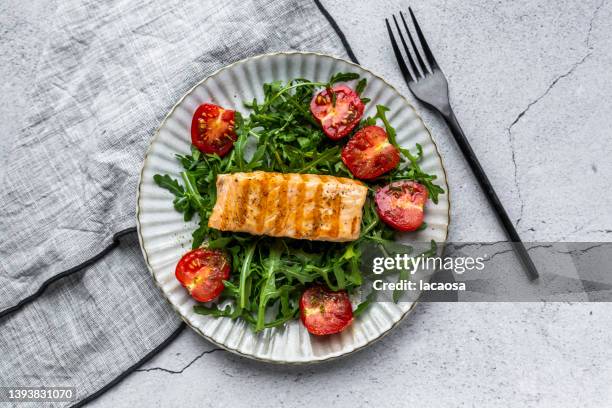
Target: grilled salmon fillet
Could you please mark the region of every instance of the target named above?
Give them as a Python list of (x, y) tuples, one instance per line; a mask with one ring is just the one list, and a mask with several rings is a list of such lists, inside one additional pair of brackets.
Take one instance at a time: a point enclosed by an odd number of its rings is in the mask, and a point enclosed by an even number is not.
[(245, 232), (257, 235), (340, 242), (354, 240), (359, 237), (362, 217), (362, 210), (367, 194), (367, 188), (359, 182), (351, 179), (331, 176), (303, 174), (288, 174), (258, 171), (249, 173), (219, 174), (216, 181), (217, 199), (208, 223), (209, 227), (225, 231)]

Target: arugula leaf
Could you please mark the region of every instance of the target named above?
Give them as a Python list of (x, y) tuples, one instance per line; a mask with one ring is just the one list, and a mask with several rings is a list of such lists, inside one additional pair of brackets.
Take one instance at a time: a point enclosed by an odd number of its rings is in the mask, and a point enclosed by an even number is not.
[(185, 193), (183, 187), (179, 184), (177, 180), (173, 179), (168, 175), (163, 175), (156, 174), (154, 176), (154, 180), (157, 185), (168, 190), (173, 194), (177, 196), (181, 196)]
[(367, 295), (365, 300), (358, 305), (353, 312), (353, 317), (358, 317), (364, 313), (367, 309), (371, 303), (373, 303), (376, 299), (377, 292), (373, 291)]
[(193, 207), (191, 202), (183, 187), (175, 180), (168, 175), (163, 175), (156, 174), (154, 177), (154, 181), (161, 187), (166, 189), (176, 196), (173, 202), (174, 208), (178, 211), (184, 214), (184, 220), (189, 221), (193, 216), (197, 209)]
[(328, 85), (330, 86), (340, 82), (347, 82), (353, 80), (359, 79), (360, 75), (356, 73), (335, 73), (330, 79)]
[(203, 315), (209, 315), (215, 317), (232, 317), (233, 311), (230, 305), (228, 305), (223, 309), (219, 309), (217, 306), (209, 307), (202, 305), (197, 305), (193, 308), (195, 313)]
[[(359, 95), (361, 95), (365, 89), (365, 88), (367, 85), (367, 80), (366, 78), (362, 78), (358, 83), (356, 87), (355, 92)], [(363, 102), (363, 97), (362, 100)]]
[(240, 269), (240, 281), (238, 299), (238, 305), (240, 309), (244, 309), (248, 307), (249, 303), (249, 300), (251, 284), (249, 278), (252, 270), (251, 265), (257, 242), (253, 242), (250, 246), (246, 248), (246, 252)]
[(275, 283), (276, 279), (276, 270), (280, 264), (281, 251), (277, 245), (271, 249), (269, 257), (264, 260), (263, 265), (264, 273), (263, 271), (262, 283), (260, 288), (258, 312), (257, 318), (256, 331), (259, 331), (263, 329), (265, 325), (265, 313), (268, 302), (274, 297), (281, 295), (277, 292)]

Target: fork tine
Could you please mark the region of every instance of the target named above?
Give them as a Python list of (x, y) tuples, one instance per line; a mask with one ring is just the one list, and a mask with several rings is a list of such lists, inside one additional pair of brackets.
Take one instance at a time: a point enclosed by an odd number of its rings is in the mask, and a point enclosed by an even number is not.
[(414, 14), (410, 6), (409, 8), (409, 12), (415, 28), (418, 37), (430, 66), (433, 68), (439, 68), (437, 63), (427, 43)]
[(399, 65), (401, 71), (404, 76), (408, 78), (408, 81), (414, 81), (406, 64), (402, 56), (401, 52), (393, 34), (392, 30), (389, 23), (388, 19), (385, 18), (385, 20), (388, 32), (392, 45), (392, 47)]
[(400, 11), (400, 16), (409, 39), (421, 69), (422, 73), (425, 75), (428, 71), (427, 67), (423, 60), (409, 29), (403, 14), (404, 13)]
[(416, 66), (416, 65), (412, 57), (409, 49), (403, 35), (396, 18), (393, 14), (393, 19), (399, 35), (406, 54), (413, 72), (415, 80), (419, 78), (420, 77), (420, 73)]

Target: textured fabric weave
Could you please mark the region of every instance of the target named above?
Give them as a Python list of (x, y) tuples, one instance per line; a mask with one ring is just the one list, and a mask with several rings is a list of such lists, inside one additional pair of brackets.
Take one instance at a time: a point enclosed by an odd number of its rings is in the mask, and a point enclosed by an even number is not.
[[(257, 54), (281, 50), (311, 50), (347, 57), (340, 39), (312, 0), (145, 1), (141, 0), (35, 2), (6, 1), (0, 7), (3, 32), (2, 50), (3, 100), (0, 109), (0, 181), (0, 311), (7, 310), (37, 291), (45, 281), (95, 256), (110, 245), (114, 233), (135, 225), (135, 191), (143, 156), (153, 132), (176, 100), (202, 78), (228, 63)], [(75, 385), (81, 400), (100, 389), (164, 341), (180, 326), (180, 319), (172, 313), (148, 275), (133, 233), (101, 260), (74, 275), (55, 282), (37, 299), (0, 320), (0, 386), (48, 385)]]
[(122, 240), (122, 244), (90, 268), (52, 284), (40, 298), (0, 321), (0, 387), (37, 386), (75, 387), (78, 401), (85, 398), (105, 385), (140, 360), (179, 328), (180, 320), (162, 299), (146, 270), (134, 233)]

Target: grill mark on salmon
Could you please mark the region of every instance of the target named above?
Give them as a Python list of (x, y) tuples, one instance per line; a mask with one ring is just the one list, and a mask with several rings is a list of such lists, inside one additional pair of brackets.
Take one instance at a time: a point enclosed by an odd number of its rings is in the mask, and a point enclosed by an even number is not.
[(332, 212), (330, 216), (330, 226), (329, 235), (334, 238), (339, 237), (340, 216), (340, 212), (341, 208), (342, 200), (341, 196), (339, 194), (335, 194), (332, 199), (331, 208), (332, 208)]
[[(312, 226), (311, 230), (308, 235), (311, 236), (317, 236), (321, 234), (321, 230), (322, 224), (321, 225), (323, 207), (326, 203), (321, 203), (323, 196), (322, 198), (323, 192), (323, 183), (319, 183), (316, 188), (314, 196), (314, 203), (315, 207), (313, 211), (313, 215)], [(324, 204), (322, 205), (317, 205), (317, 203)]]
[(266, 210), (264, 226), (265, 231), (274, 231), (276, 227), (275, 227), (279, 217), (279, 208), (281, 197), (281, 186), (283, 183), (279, 180), (281, 179), (279, 175), (274, 175), (270, 180), (271, 187), (268, 199), (267, 212)]
[(236, 216), (235, 218), (237, 223), (243, 225), (245, 222), (248, 210), (249, 200), (250, 186), (251, 180), (248, 178), (239, 183), (240, 187), (238, 191), (239, 191), (235, 201), (237, 205), (234, 206)]
[(353, 234), (358, 231), (359, 226), (360, 227), (359, 223), (360, 221), (361, 220), (356, 217), (352, 219), (351, 234)]
[[(225, 201), (226, 195), (227, 194), (223, 193), (220, 196), (220, 191), (217, 191), (216, 202), (221, 208), (225, 209)], [(220, 229), (224, 230), (227, 224), (226, 221), (226, 217), (222, 216), (219, 221), (220, 227)]]
[(232, 199), (233, 193), (236, 189), (231, 185), (235, 183), (237, 188), (237, 180), (231, 180), (230, 185), (217, 186), (222, 188), (217, 188), (217, 199), (215, 205), (219, 205), (222, 209), (221, 214), (220, 225), (219, 229), (226, 230), (228, 225), (229, 218), (232, 216), (230, 211), (227, 207), (227, 203), (229, 199)]
[(350, 241), (358, 238), (362, 216), (362, 210), (367, 194), (367, 188), (358, 181), (331, 176), (254, 172), (248, 173), (221, 174), (217, 176), (217, 200), (208, 223), (209, 227), (226, 231), (247, 232), (252, 234), (331, 241)]
[(300, 177), (300, 180), (297, 182), (296, 189), (295, 201), (293, 206), (291, 207), (295, 209), (294, 215), (295, 213), (294, 225), (295, 223), (295, 234), (296, 238), (302, 238), (304, 234), (303, 233), (303, 225), (305, 201), (305, 186), (306, 188), (304, 177)]
[(261, 183), (261, 188), (260, 192), (261, 196), (260, 200), (261, 202), (261, 211), (258, 212), (256, 219), (256, 233), (259, 234), (264, 230), (264, 225), (267, 211), (268, 203), (269, 187), (275, 187), (272, 185), (274, 178), (272, 178), (269, 184), (265, 182)]
[(240, 188), (240, 184), (238, 179), (234, 179), (232, 185), (228, 186), (227, 197), (224, 202), (225, 204), (223, 213), (225, 216), (224, 226), (226, 230), (231, 226), (236, 218), (236, 206), (229, 205), (229, 203), (234, 202), (239, 198)]
[(288, 192), (288, 183), (284, 182), (286, 180), (282, 180), (280, 184), (279, 194), (277, 202), (278, 204), (277, 208), (276, 221), (273, 231), (273, 235), (277, 236), (282, 233), (286, 220), (288, 213), (287, 214)]

